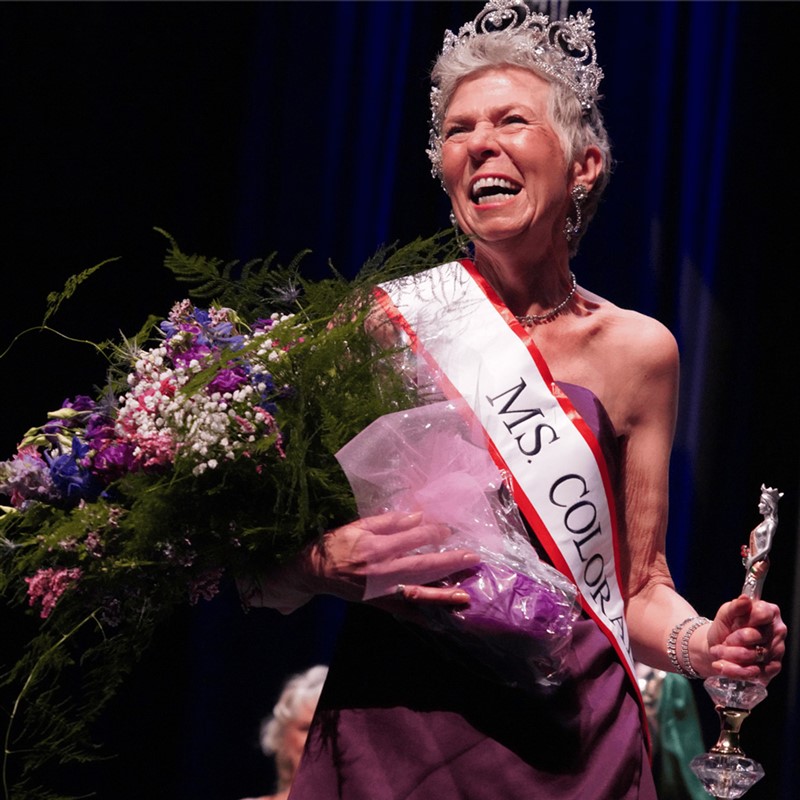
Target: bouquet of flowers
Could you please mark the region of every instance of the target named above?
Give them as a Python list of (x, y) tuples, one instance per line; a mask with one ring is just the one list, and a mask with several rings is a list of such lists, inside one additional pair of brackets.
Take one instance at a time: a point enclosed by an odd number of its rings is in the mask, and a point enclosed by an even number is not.
[(24, 435), (14, 456), (0, 464), (0, 494), (8, 499), (0, 510), (0, 591), (7, 602), (34, 617), (30, 640), (15, 665), (2, 664), (0, 686), (11, 693), (5, 727), (2, 781), (5, 798), (65, 796), (39, 787), (43, 766), (92, 758), (91, 727), (148, 642), (156, 625), (177, 605), (213, 598), (224, 576), (247, 577), (294, 554), (320, 532), (355, 516), (355, 506), (349, 486), (333, 454), (375, 418), (414, 403), (407, 387), (391, 368), (381, 365), (394, 354), (378, 350), (364, 330), (367, 291), (376, 281), (446, 259), (452, 250), (448, 238), (437, 236), (378, 253), (351, 282), (338, 275), (312, 283), (299, 275), (300, 254), (288, 268), (275, 267), (273, 258), (241, 266), (184, 254), (171, 238), (165, 264), (181, 282), (190, 284), (190, 298), (176, 303), (163, 321), (149, 321), (136, 337), (113, 346), (107, 384), (97, 396), (77, 395)]

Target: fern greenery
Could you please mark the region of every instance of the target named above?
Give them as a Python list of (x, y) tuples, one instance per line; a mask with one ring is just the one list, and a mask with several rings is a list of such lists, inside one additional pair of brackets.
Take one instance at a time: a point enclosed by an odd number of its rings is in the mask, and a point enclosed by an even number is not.
[[(165, 265), (195, 304), (228, 308), (243, 329), (276, 312), (295, 316), (272, 327), (270, 335), (286, 345), (286, 354), (275, 362), (272, 377), (280, 395), (274, 405), (278, 434), (253, 443), (250, 453), (199, 475), (189, 470), (131, 471), (119, 477), (91, 501), (62, 505), (36, 501), (5, 508), (0, 520), (0, 593), (26, 632), (24, 649), (12, 656), (4, 646), (0, 671), (0, 729), (3, 742), (1, 800), (63, 800), (72, 796), (60, 769), (109, 755), (93, 739), (94, 725), (151, 639), (154, 630), (177, 606), (188, 603), (188, 587), (209, 574), (245, 577), (288, 558), (325, 530), (352, 518), (355, 512), (349, 487), (334, 454), (375, 418), (415, 401), (392, 368), (393, 350), (380, 350), (364, 328), (373, 284), (454, 258), (453, 238), (445, 234), (379, 250), (350, 281), (331, 268), (329, 277), (313, 282), (302, 275), (303, 251), (282, 267), (275, 256), (243, 263), (184, 253), (169, 234), (159, 231), (168, 240)], [(149, 317), (136, 334), (99, 350), (111, 361), (107, 384), (97, 401), (112, 412), (137, 354), (157, 333), (159, 317)], [(45, 619), (28, 603), (32, 576), (55, 572), (82, 576), (63, 590)], [(50, 295), (41, 330), (64, 302), (102, 265), (94, 266), (68, 281), (63, 291)], [(32, 431), (31, 443), (47, 446), (46, 428)], [(193, 379), (201, 388), (214, 378), (214, 366)], [(232, 350), (223, 352), (223, 362), (243, 355)], [(11, 461), (0, 463), (0, 487), (6, 472)]]

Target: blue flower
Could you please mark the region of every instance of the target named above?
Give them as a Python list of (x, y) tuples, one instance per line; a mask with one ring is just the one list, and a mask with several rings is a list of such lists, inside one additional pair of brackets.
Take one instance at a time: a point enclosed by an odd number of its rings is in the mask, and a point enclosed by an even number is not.
[(74, 436), (70, 452), (53, 455), (49, 453), (45, 454), (53, 483), (62, 496), (71, 500), (87, 499), (92, 500), (96, 499), (99, 491), (99, 487), (93, 475), (79, 463), (91, 451), (89, 446)]

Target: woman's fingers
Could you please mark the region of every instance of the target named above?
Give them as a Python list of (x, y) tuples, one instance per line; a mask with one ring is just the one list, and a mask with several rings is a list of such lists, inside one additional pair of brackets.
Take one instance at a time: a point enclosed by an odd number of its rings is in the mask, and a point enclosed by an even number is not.
[(375, 554), (379, 560), (401, 556), (422, 547), (433, 545), (438, 546), (443, 544), (453, 533), (448, 526), (441, 524), (421, 524), (405, 531), (399, 531), (389, 536), (375, 536), (365, 543)]
[(393, 534), (399, 531), (406, 530), (418, 526), (422, 520), (422, 512), (387, 512), (382, 514), (369, 517), (362, 518), (353, 523), (353, 524), (378, 535)]
[(480, 563), (480, 557), (476, 554), (461, 550), (454, 550), (434, 553), (408, 555), (375, 565), (370, 571), (370, 575), (383, 578), (391, 578), (397, 575), (397, 583), (419, 586), (441, 579), (460, 571), (476, 566)]
[(762, 663), (744, 665), (737, 661), (721, 659), (712, 662), (712, 667), (720, 674), (728, 677), (760, 682), (766, 684), (781, 671), (781, 660), (771, 659)]
[(714, 643), (709, 650), (714, 659), (713, 668), (725, 675), (751, 680), (758, 679), (766, 682), (779, 673), (785, 650), (786, 627), (781, 618), (779, 607), (743, 596), (721, 607), (715, 620)]
[(437, 587), (399, 584), (393, 593), (368, 601), (372, 605), (390, 613), (397, 617), (424, 625), (430, 618), (424, 609), (429, 606), (456, 607), (461, 606), (469, 602), (469, 596), (464, 590), (453, 587)]
[(417, 585), (408, 586), (400, 584), (396, 592), (397, 596), (406, 602), (413, 603), (423, 603), (441, 605), (461, 605), (469, 603), (470, 597), (466, 591), (457, 587), (437, 587)]
[[(398, 584), (421, 585), (443, 578), (453, 573), (478, 564), (481, 558), (462, 549), (442, 551), (441, 546), (453, 533), (447, 525), (435, 523), (422, 523), (422, 514), (388, 513), (364, 518), (328, 532), (310, 554), (310, 570), (316, 592), (334, 594), (349, 600), (362, 600), (369, 578), (376, 579), (377, 594), (386, 591), (383, 587), (393, 587)], [(425, 547), (427, 552), (414, 552)], [(436, 602), (443, 596), (436, 594)]]

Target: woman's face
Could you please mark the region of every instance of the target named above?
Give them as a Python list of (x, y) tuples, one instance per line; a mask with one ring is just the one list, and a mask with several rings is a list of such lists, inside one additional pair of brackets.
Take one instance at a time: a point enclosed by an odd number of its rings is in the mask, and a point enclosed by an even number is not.
[(300, 761), (313, 717), (316, 704), (311, 703), (301, 706), (296, 716), (285, 725), (280, 755), (284, 763), (293, 776), (296, 771)]
[(572, 169), (568, 170), (560, 143), (547, 114), (550, 84), (530, 71), (515, 67), (503, 67), (480, 72), (463, 80), (454, 92), (443, 123), (442, 165), (444, 182), (460, 227), (477, 241), (489, 243), (505, 242), (530, 235), (563, 237), (562, 231), (569, 208), (569, 193), (572, 183)]

